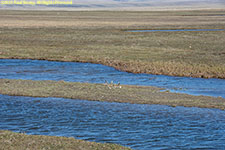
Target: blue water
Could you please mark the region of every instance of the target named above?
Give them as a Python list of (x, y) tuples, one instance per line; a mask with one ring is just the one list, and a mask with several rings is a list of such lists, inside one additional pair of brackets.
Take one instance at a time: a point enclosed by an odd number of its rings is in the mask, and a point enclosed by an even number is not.
[(139, 104), (117, 103), (98, 102), (94, 101), (75, 100), (60, 98), (41, 98), (21, 97), (0, 95), (0, 130), (9, 130), (17, 132), (25, 132), (28, 134), (32, 134), (51, 135), (73, 137), (86, 140), (100, 142), (115, 143), (130, 147), (134, 149), (142, 150), (175, 149), (203, 149), (224, 150), (225, 146), (225, 111), (216, 109), (198, 108), (172, 107), (161, 105), (147, 105)]
[(160, 29), (156, 30), (129, 30), (126, 32), (171, 32), (186, 31), (190, 31), (188, 32), (193, 31), (224, 31), (224, 29)]
[(101, 83), (105, 83), (105, 81), (124, 84), (138, 85), (151, 86), (155, 86), (164, 88), (168, 89), (173, 92), (187, 93), (194, 95), (202, 95), (213, 96), (217, 97), (220, 96), (225, 98), (225, 80), (221, 79), (205, 79), (201, 78), (181, 77), (176, 77), (160, 75), (140, 74), (136, 74), (119, 71), (113, 68), (98, 64), (85, 63), (65, 62), (60, 62), (37, 60), (30, 60), (8, 59), (0, 59), (0, 78), (14, 79), (45, 80), (60, 80), (78, 82)]

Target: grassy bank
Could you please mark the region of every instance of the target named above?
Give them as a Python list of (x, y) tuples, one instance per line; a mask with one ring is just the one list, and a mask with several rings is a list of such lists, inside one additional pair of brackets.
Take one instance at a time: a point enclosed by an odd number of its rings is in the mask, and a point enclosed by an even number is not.
[(70, 61), (99, 63), (117, 68), (124, 71), (136, 73), (143, 73), (160, 74), (178, 76), (186, 76), (210, 78), (210, 77), (219, 78), (225, 78), (225, 31), (195, 32), (165, 32), (143, 33), (133, 33), (124, 31), (131, 29), (181, 29), (185, 28), (190, 29), (225, 29), (225, 18), (224, 16), (225, 10), (178, 11), (144, 11), (140, 12), (130, 11), (104, 11), (82, 11), (78, 12), (60, 11), (20, 11), (0, 10), (0, 58), (41, 59), (47, 60)]
[(161, 92), (159, 88), (154, 87), (136, 86), (127, 85), (105, 84), (101, 84), (79, 83), (75, 82), (53, 81), (43, 81), (21, 80), (16, 80), (0, 79), (0, 94), (4, 94), (16, 96), (21, 96), (44, 97), (61, 97), (74, 99), (89, 100), (101, 101), (116, 102), (122, 102), (144, 104), (158, 104), (174, 106), (200, 107), (207, 108), (212, 108), (225, 109), (225, 99), (221, 98), (216, 98), (205, 96), (193, 96), (185, 94), (179, 94), (167, 92)]
[(64, 137), (49, 136), (33, 135), (28, 135), (20, 133), (16, 133), (9, 131), (4, 131), (0, 130), (0, 150), (22, 150), (26, 149), (39, 150), (45, 149), (54, 150), (132, 150), (115, 144), (102, 144), (93, 142), (89, 142), (81, 140), (77, 140), (71, 137), (70, 138)]

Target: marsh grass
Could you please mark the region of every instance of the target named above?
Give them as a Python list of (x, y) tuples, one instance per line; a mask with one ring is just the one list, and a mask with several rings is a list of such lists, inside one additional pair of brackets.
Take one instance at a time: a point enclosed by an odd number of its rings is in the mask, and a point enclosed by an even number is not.
[(22, 80), (18, 80), (0, 79), (0, 94), (5, 94), (15, 96), (20, 96), (43, 97), (60, 97), (73, 99), (101, 101), (114, 102), (130, 103), (145, 104), (159, 104), (173, 106), (199, 107), (208, 108), (212, 108), (225, 109), (225, 98), (217, 98), (206, 96), (194, 96), (183, 94), (171, 93), (167, 91), (162, 92), (160, 88), (145, 86), (121, 85), (111, 83), (107, 84), (101, 84), (79, 83), (75, 82), (55, 81), (42, 81)]
[(0, 130), (0, 150), (25, 150), (23, 149), (40, 150), (48, 149), (55, 150), (132, 150), (115, 144), (106, 144), (91, 142), (84, 141), (82, 140), (78, 140), (71, 137), (59, 137), (53, 136), (33, 135), (27, 135), (23, 133), (17, 133), (9, 131), (6, 131)]
[(81, 12), (59, 11), (18, 11), (0, 10), (0, 58), (38, 59), (64, 61), (85, 62), (98, 63), (114, 67), (119, 70), (136, 73), (141, 73), (160, 74), (176, 76), (185, 76), (211, 78), (225, 78), (225, 31), (183, 32), (165, 32), (143, 33), (137, 33), (125, 32), (129, 29), (212, 29), (225, 29), (225, 17), (220, 15), (225, 13), (224, 10), (179, 11), (164, 11), (134, 12), (124, 11), (86, 11)]

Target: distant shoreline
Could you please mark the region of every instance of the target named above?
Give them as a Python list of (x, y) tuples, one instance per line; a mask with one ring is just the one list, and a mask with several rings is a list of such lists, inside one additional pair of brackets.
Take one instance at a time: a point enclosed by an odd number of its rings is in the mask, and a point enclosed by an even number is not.
[(96, 7), (91, 8), (81, 7), (82, 8), (74, 7), (45, 7), (47, 6), (41, 7), (31, 7), (33, 6), (21, 7), (17, 6), (13, 7), (1, 7), (0, 5), (0, 10), (11, 10), (32, 11), (30, 10), (37, 11), (151, 11), (149, 12), (154, 11), (190, 11), (207, 10), (224, 10), (225, 6), (211, 7), (213, 8), (205, 7), (121, 7), (113, 8), (115, 7), (99, 8), (94, 8)]
[[(193, 10), (199, 10), (220, 9), (224, 9), (225, 7), (225, 2), (221, 0), (217, 0), (216, 2), (205, 1), (203, 0), (199, 1), (197, 0), (193, 1), (177, 0), (172, 0), (156, 1), (144, 0), (146, 1), (131, 0), (133, 1), (126, 0), (128, 1), (118, 0), (96, 0), (98, 1), (93, 0), (71, 1), (67, 5), (68, 0), (57, 0), (60, 1), (65, 1), (65, 4), (57, 4), (59, 5), (54, 4), (50, 5), (46, 3), (40, 4), (38, 6), (37, 1), (33, 0), (34, 4), (29, 4), (29, 3), (21, 5), (21, 4), (17, 2), (16, 4), (12, 3), (13, 4), (1, 4), (0, 2), (0, 10), (2, 9), (13, 10), (46, 10), (77, 11), (160, 11)], [(38, 0), (41, 2), (42, 1), (46, 1), (47, 3), (47, 0)], [(56, 0), (48, 0), (53, 2)], [(7, 3), (7, 0), (3, 0), (6, 1)]]

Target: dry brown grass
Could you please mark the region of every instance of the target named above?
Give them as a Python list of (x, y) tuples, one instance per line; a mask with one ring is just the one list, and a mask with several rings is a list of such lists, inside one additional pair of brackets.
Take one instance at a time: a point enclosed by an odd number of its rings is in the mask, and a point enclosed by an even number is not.
[(9, 131), (4, 131), (0, 130), (0, 150), (30, 150), (28, 149), (35, 150), (132, 150), (115, 144), (102, 144), (93, 142), (89, 142), (81, 140), (77, 140), (71, 137), (70, 138), (64, 137), (49, 136), (37, 135), (28, 135), (20, 133), (16, 133)]
[(78, 29), (95, 29), (108, 28), (112, 29), (141, 28), (147, 28), (152, 27), (156, 28), (161, 27), (178, 27), (185, 26), (183, 27), (192, 26), (203, 26), (214, 25), (223, 26), (225, 22), (224, 16), (219, 16), (225, 14), (225, 10), (213, 10), (173, 11), (74, 11), (26, 11), (4, 10), (0, 10), (0, 27), (21, 28), (30, 28), (51, 27), (55, 27), (59, 28), (64, 27), (72, 27)]
[(210, 77), (219, 78), (225, 78), (225, 31), (197, 32), (166, 32), (144, 33), (137, 33), (123, 32), (129, 29), (153, 29), (196, 28), (225, 29), (225, 23), (224, 10), (179, 11), (151, 11), (147, 12), (124, 11), (82, 11), (78, 12), (60, 11), (8, 11), (0, 10), (0, 58), (22, 58), (53, 60), (64, 61), (73, 61), (99, 63), (117, 68), (117, 69), (129, 72), (140, 73), (160, 74), (178, 76), (186, 76), (210, 78)]

